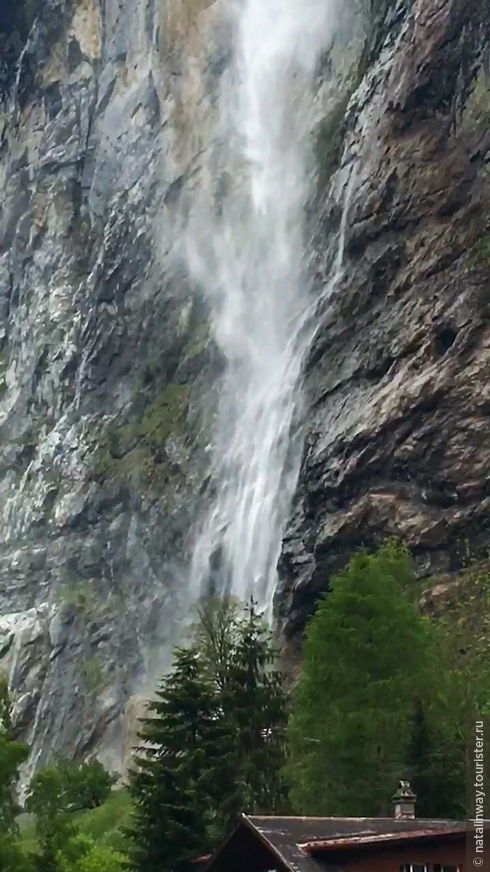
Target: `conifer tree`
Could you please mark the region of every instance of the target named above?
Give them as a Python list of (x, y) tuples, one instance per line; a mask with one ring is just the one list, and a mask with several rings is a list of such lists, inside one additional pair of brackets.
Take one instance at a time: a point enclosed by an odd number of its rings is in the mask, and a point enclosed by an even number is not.
[(142, 744), (135, 762), (137, 767), (132, 774), (130, 788), (135, 805), (134, 826), (129, 834), (134, 844), (133, 857), (134, 867), (142, 872), (186, 872), (192, 868), (190, 860), (208, 847), (206, 828), (209, 812), (204, 786), (208, 770), (219, 757), (220, 747), (216, 739), (218, 714), (215, 695), (205, 675), (201, 656), (195, 648), (176, 650), (172, 672), (163, 680), (155, 700), (149, 704), (149, 716), (143, 720), (139, 736)]
[[(466, 799), (464, 761), (465, 749), (458, 748), (458, 741), (444, 717), (444, 710), (437, 698), (424, 702), (417, 698), (413, 716), (411, 734), (407, 758), (406, 775), (417, 797), (417, 815), (422, 818), (461, 819), (465, 817), (465, 805)], [(442, 676), (446, 668), (438, 666), (437, 675)]]
[(280, 775), (284, 762), (286, 708), (281, 676), (273, 664), (276, 654), (269, 632), (253, 605), (244, 612), (232, 603), (216, 601), (201, 608), (193, 645), (176, 651), (172, 672), (163, 680), (156, 698), (149, 706), (149, 716), (143, 720), (140, 735), (141, 743), (130, 787), (135, 806), (134, 823), (130, 834), (133, 844), (133, 868), (139, 872), (190, 872), (192, 859), (212, 849), (230, 829), (241, 811), (272, 812), (281, 810), (285, 801), (285, 791)]
[(287, 715), (286, 698), (283, 686), (283, 675), (275, 666), (278, 654), (272, 635), (252, 601), (236, 620), (231, 654), (221, 695), (224, 720), (227, 726), (227, 733), (235, 739), (235, 750), (231, 762), (241, 789), (236, 797), (235, 815), (243, 809), (251, 813), (279, 813), (285, 810), (287, 803), (287, 791), (281, 772), (285, 757)]
[(345, 570), (331, 581), (331, 590), (321, 602), (307, 629), (302, 673), (293, 695), (293, 708), (289, 728), (289, 775), (292, 799), (297, 811), (306, 814), (344, 815), (377, 815), (389, 812), (390, 797), (399, 778), (404, 778), (412, 733), (415, 698), (430, 696), (432, 648), (427, 622), (403, 593), (411, 577), (408, 555), (401, 546), (390, 542), (374, 555), (356, 554)]

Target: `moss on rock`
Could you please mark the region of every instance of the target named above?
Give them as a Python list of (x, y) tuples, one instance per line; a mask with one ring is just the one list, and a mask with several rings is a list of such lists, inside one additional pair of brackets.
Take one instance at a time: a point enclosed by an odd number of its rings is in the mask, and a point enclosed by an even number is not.
[(318, 172), (319, 184), (321, 188), (325, 187), (340, 164), (342, 147), (345, 131), (345, 118), (347, 109), (352, 93), (351, 87), (319, 123), (316, 132), (315, 155)]
[(172, 437), (182, 437), (185, 433), (185, 429), (189, 399), (189, 385), (169, 384), (164, 391), (158, 394), (137, 418), (121, 425), (114, 423), (107, 431), (97, 451), (94, 472), (96, 479), (100, 482), (114, 485), (124, 483), (160, 492), (173, 473), (165, 451), (166, 442)]

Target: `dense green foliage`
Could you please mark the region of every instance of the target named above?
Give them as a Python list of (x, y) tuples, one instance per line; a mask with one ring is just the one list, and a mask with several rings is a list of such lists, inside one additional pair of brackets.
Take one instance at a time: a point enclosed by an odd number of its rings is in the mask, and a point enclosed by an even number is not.
[(60, 872), (121, 872), (126, 866), (126, 857), (122, 854), (116, 852), (108, 846), (100, 846), (85, 837), (78, 836), (74, 843), (74, 848), (78, 851), (78, 855), (74, 860), (69, 858), (67, 859), (62, 858), (60, 862)]
[[(84, 836), (101, 847), (110, 848), (119, 853), (125, 853), (125, 841), (123, 830), (129, 825), (132, 809), (131, 799), (126, 789), (112, 790), (109, 799), (96, 809), (84, 810), (70, 814), (70, 818), (76, 826), (80, 835)], [(34, 818), (23, 819), (21, 832), (23, 844), (28, 852), (33, 853), (38, 850), (38, 841), (36, 835), (36, 827)]]
[(117, 776), (111, 775), (98, 760), (93, 760), (83, 763), (61, 759), (57, 762), (57, 768), (61, 775), (64, 794), (64, 803), (66, 810), (73, 811), (84, 809), (93, 809), (99, 807), (109, 798), (113, 786), (117, 780)]
[(109, 796), (114, 779), (97, 761), (82, 764), (62, 760), (58, 765), (44, 768), (35, 775), (31, 782), (25, 809), (35, 816), (38, 849), (32, 856), (34, 868), (40, 872), (90, 872), (99, 868), (112, 872), (121, 869), (124, 858), (107, 846), (98, 846), (89, 838), (80, 832), (72, 814), (76, 810), (99, 807)]
[(29, 745), (16, 740), (12, 723), (11, 704), (6, 681), (1, 679), (0, 687), (0, 872), (120, 872), (124, 867), (125, 857), (107, 845), (98, 845), (91, 839), (79, 832), (73, 813), (75, 809), (94, 808), (108, 799), (114, 779), (98, 762), (79, 764), (61, 760), (59, 765), (44, 768), (32, 779), (25, 809), (35, 817), (36, 839), (29, 852), (26, 841), (21, 835), (18, 824), (19, 808), (16, 797), (21, 765), (28, 759)]
[(25, 867), (19, 836), (17, 817), (19, 810), (16, 799), (15, 792), (19, 777), (20, 767), (28, 756), (28, 746), (16, 740), (12, 729), (11, 706), (6, 682), (0, 679), (0, 871), (5, 872), (22, 872)]
[(217, 712), (211, 687), (203, 674), (203, 670), (198, 654), (193, 651), (176, 651), (172, 673), (163, 683), (157, 698), (149, 707), (151, 717), (144, 722), (141, 734), (141, 741), (152, 746), (144, 748), (145, 755), (137, 758), (138, 770), (132, 777), (131, 791), (135, 804), (135, 816), (132, 837), (135, 843), (133, 854), (135, 868), (149, 871), (175, 868), (175, 872), (190, 868), (189, 862), (206, 842), (206, 789), (207, 773), (213, 766), (219, 754), (218, 742), (214, 741), (215, 737)]
[(132, 831), (134, 868), (140, 872), (186, 872), (192, 868), (190, 861), (200, 853), (212, 849), (229, 830), (241, 810), (271, 812), (281, 810), (285, 801), (280, 771), (284, 761), (284, 736), (286, 720), (286, 707), (281, 675), (273, 666), (276, 654), (269, 632), (251, 605), (244, 613), (226, 602), (202, 609), (193, 645), (175, 652), (173, 670), (163, 681), (156, 699), (149, 706), (149, 717), (143, 721), (140, 736), (142, 745), (130, 787), (135, 805), (135, 817)]
[[(425, 750), (425, 763), (413, 779), (421, 797), (420, 814), (428, 807), (449, 817), (465, 818), (465, 784), (467, 726), (468, 720), (490, 711), (490, 577), (488, 570), (470, 569), (455, 586), (450, 597), (431, 625), (434, 647), (435, 669), (438, 685), (438, 694), (425, 705), (427, 737), (422, 744)], [(441, 799), (446, 800), (441, 809)]]
[(467, 716), (484, 711), (490, 699), (490, 579), (469, 575), (459, 588), (453, 604), (435, 619), (423, 616), (410, 594), (415, 584), (408, 553), (399, 544), (390, 542), (373, 555), (355, 554), (346, 569), (331, 581), (331, 590), (320, 603), (306, 633), (302, 674), (293, 693), (292, 712), (288, 728), (289, 756), (287, 771), (295, 810), (308, 814), (372, 815), (389, 813), (389, 797), (399, 778), (408, 778), (419, 796), (418, 814), (433, 817), (465, 817), (465, 737)]
[(243, 809), (258, 813), (267, 811), (276, 812), (285, 807), (287, 791), (280, 774), (284, 761), (286, 737), (287, 709), (282, 672), (275, 667), (278, 655), (273, 635), (251, 604), (244, 612), (237, 604), (230, 600), (209, 599), (199, 610), (199, 619), (196, 630), (197, 644), (207, 665), (207, 671), (216, 689), (220, 706), (233, 749), (232, 775), (237, 787), (231, 796), (228, 817), (224, 821), (225, 829)]
[(31, 783), (30, 792), (26, 804), (26, 809), (35, 816), (40, 850), (35, 860), (36, 868), (45, 872), (59, 872), (60, 867), (59, 858), (65, 855), (67, 848), (71, 848), (73, 838), (77, 835), (77, 830), (70, 818), (66, 813), (63, 779), (60, 771), (53, 766), (42, 770), (36, 775)]
[(343, 572), (332, 580), (330, 593), (321, 602), (307, 630), (302, 674), (294, 692), (292, 714), (289, 725), (290, 773), (293, 804), (305, 814), (373, 815), (387, 812), (391, 792), (403, 773), (410, 740), (410, 731), (415, 695), (421, 692), (426, 696), (430, 680), (430, 637), (426, 623), (403, 593), (403, 587), (410, 579), (408, 556), (398, 546), (390, 544), (375, 555), (357, 554)]

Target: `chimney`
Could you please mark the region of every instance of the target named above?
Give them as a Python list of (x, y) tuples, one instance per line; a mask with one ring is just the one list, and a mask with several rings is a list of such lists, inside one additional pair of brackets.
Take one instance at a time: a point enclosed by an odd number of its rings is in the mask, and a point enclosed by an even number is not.
[(397, 790), (392, 799), (393, 807), (393, 817), (397, 820), (411, 820), (415, 818), (415, 806), (417, 798), (411, 789), (408, 781), (401, 781), (399, 789)]

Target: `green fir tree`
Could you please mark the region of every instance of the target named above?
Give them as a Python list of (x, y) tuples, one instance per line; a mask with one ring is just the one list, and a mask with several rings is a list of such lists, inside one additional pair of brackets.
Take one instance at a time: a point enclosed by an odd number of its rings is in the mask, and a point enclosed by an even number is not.
[(193, 868), (192, 859), (213, 849), (232, 827), (241, 811), (271, 813), (285, 809), (286, 793), (281, 774), (285, 758), (286, 706), (281, 674), (274, 667), (276, 652), (268, 629), (252, 604), (244, 611), (228, 601), (215, 600), (201, 607), (192, 646), (176, 651), (172, 671), (163, 681), (155, 701), (151, 703), (140, 734), (141, 745), (130, 787), (135, 806), (134, 823), (130, 834), (133, 844), (133, 868), (139, 872), (189, 872)]
[(373, 555), (361, 553), (354, 556), (345, 570), (331, 581), (331, 590), (320, 603), (307, 629), (302, 673), (293, 694), (292, 714), (289, 725), (289, 761), (287, 770), (291, 786), (291, 797), (296, 810), (304, 814), (337, 815), (376, 815), (388, 813), (390, 797), (398, 781), (406, 773), (416, 697), (428, 695), (432, 679), (432, 646), (427, 622), (403, 593), (411, 579), (409, 556), (401, 546), (390, 542)]
[(144, 872), (187, 872), (193, 868), (190, 861), (201, 851), (208, 848), (206, 828), (209, 812), (203, 787), (208, 769), (219, 757), (220, 749), (216, 739), (218, 713), (213, 689), (206, 678), (202, 658), (196, 649), (176, 650), (172, 672), (163, 680), (156, 698), (149, 706), (149, 716), (143, 720), (139, 737), (142, 743), (130, 783), (130, 790), (135, 806), (133, 826), (129, 834), (134, 846), (132, 856), (134, 868)]

